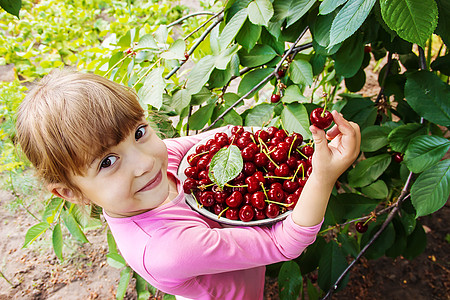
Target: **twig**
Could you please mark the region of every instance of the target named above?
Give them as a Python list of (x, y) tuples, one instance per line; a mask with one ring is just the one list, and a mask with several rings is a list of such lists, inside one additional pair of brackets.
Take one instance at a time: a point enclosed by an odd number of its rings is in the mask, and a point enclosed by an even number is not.
[(240, 98), (228, 108), (220, 115), (219, 115), (213, 123), (209, 126), (201, 130), (201, 132), (207, 131), (211, 128), (230, 111), (251, 94), (256, 91), (273, 77), (278, 75), (277, 73), (279, 69), (288, 56), (291, 54), (295, 46), (300, 40), (306, 32), (308, 28), (307, 26), (302, 33), (299, 36), (292, 46), (284, 55), (281, 60), (277, 65), (274, 71), (261, 81), (248, 92)]
[(0, 269), (0, 277), (5, 279), (7, 283), (11, 285), (11, 286), (15, 286), (14, 285), (10, 280), (9, 281)]
[[(197, 41), (190, 49), (187, 54), (190, 56), (200, 44), (212, 30), (213, 28), (222, 22), (223, 18), (223, 16), (220, 16), (214, 23), (209, 26)], [(175, 67), (165, 78), (166, 80), (170, 78), (173, 75), (185, 64), (187, 60), (185, 60), (181, 62), (179, 66)]]
[(195, 12), (180, 18), (181, 19), (176, 20), (168, 25), (166, 26), (169, 28), (173, 26), (181, 23), (185, 20), (191, 17), (193, 17), (199, 15), (213, 15), (216, 13), (210, 12), (204, 11), (206, 12)]
[(420, 67), (423, 70), (427, 70), (427, 65), (424, 51), (422, 47), (418, 46), (419, 53)]
[(331, 296), (334, 291), (338, 288), (338, 285), (351, 269), (367, 250), (371, 246), (393, 219), (400, 208), (402, 202), (410, 196), (407, 193), (412, 182), (413, 173), (411, 171), (410, 173), (399, 198), (394, 207), (384, 222), (381, 227), (374, 235), (371, 239), (360, 252), (357, 256), (347, 267), (344, 271), (339, 277), (334, 284), (328, 291), (326, 295), (321, 300), (327, 299)]
[(190, 37), (197, 32), (207, 24), (213, 19), (220, 15), (224, 10), (222, 8), (222, 10), (215, 14), (207, 20), (197, 28), (191, 32), (185, 37), (184, 38), (185, 41)]

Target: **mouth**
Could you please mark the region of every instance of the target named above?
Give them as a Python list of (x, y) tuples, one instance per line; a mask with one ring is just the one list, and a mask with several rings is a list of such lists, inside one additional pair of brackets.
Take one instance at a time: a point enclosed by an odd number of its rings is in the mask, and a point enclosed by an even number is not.
[(150, 190), (159, 185), (162, 179), (162, 174), (161, 169), (156, 175), (156, 176), (149, 181), (146, 185), (139, 190), (138, 191), (138, 192), (142, 192)]

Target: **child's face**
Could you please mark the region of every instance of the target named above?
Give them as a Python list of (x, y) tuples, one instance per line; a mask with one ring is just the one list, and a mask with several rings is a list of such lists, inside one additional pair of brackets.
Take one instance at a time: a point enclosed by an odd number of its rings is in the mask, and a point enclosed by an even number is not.
[(169, 183), (167, 175), (168, 154), (165, 144), (148, 125), (144, 119), (124, 140), (117, 145), (109, 148), (107, 153), (93, 161), (83, 176), (72, 176), (73, 183), (80, 188), (84, 199), (101, 206), (107, 214), (113, 217), (125, 217), (139, 214), (157, 207), (168, 200), (169, 190)]

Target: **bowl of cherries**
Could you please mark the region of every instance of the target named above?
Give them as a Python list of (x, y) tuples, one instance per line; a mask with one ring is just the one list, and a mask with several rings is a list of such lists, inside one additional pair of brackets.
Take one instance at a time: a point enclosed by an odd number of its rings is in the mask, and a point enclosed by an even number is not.
[(301, 134), (297, 133), (289, 133), (285, 130), (273, 126), (265, 128), (233, 126), (198, 143), (189, 150), (183, 159), (178, 169), (178, 175), (182, 181), (187, 203), (194, 210), (206, 217), (223, 224), (241, 226), (268, 225), (286, 218), (294, 207), (312, 170), (311, 160), (314, 150), (310, 143), (305, 143)]

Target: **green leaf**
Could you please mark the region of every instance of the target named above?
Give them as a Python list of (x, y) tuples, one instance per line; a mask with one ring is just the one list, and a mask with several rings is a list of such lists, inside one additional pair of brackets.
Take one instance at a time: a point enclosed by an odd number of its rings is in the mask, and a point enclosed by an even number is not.
[(62, 251), (63, 245), (63, 239), (61, 227), (60, 223), (57, 223), (54, 228), (53, 230), (52, 237), (52, 241), (53, 247), (55, 254), (61, 262), (62, 261), (63, 261)]
[[(347, 266), (347, 262), (346, 258), (341, 249), (335, 242), (330, 242), (326, 245), (322, 256), (319, 262), (318, 284), (321, 289), (325, 291), (331, 288), (344, 270), (345, 270)], [(348, 281), (348, 274), (341, 282), (338, 289), (339, 289), (346, 285)]]
[(331, 27), (330, 36), (330, 43), (329, 47), (337, 44), (345, 40), (349, 37), (363, 24), (370, 12), (376, 0), (353, 0), (347, 2), (338, 13), (335, 18)]
[(321, 55), (328, 56), (333, 54), (337, 52), (341, 47), (341, 43), (338, 44), (331, 47), (327, 47), (330, 45), (330, 32), (333, 21), (337, 13), (335, 12), (325, 15), (320, 15), (315, 18), (312, 22), (311, 20), (309, 24), (312, 36), (313, 36), (313, 45), (316, 53)]
[[(259, 83), (264, 79), (268, 77), (274, 70), (274, 68), (265, 68), (261, 69), (256, 69), (249, 72), (244, 76), (239, 84), (238, 90), (238, 94), (239, 96), (243, 96), (248, 92), (251, 90)], [(254, 92), (249, 95), (248, 94), (247, 100), (248, 99), (254, 96), (257, 91), (258, 91), (265, 86), (263, 85), (262, 85)]]
[(251, 21), (246, 20), (236, 37), (236, 42), (248, 51), (249, 51), (255, 46), (257, 42), (260, 37), (262, 29), (261, 26), (255, 25), (250, 22)]
[(315, 284), (314, 286), (309, 278), (307, 281), (307, 289), (308, 299), (311, 300), (318, 300), (319, 298), (319, 292), (315, 286)]
[(449, 27), (450, 29), (450, 2), (447, 0), (436, 0), (438, 6), (439, 14), (439, 18), (437, 27), (435, 31), (436, 34), (439, 35), (447, 46), (447, 48), (450, 44), (450, 32)]
[(387, 127), (374, 125), (375, 126), (369, 126), (362, 130), (361, 135), (361, 151), (366, 152), (372, 152), (376, 151), (380, 149), (388, 144), (388, 136), (391, 130), (391, 129)]
[(290, 85), (284, 90), (284, 94), (282, 98), (281, 97), (282, 102), (286, 104), (296, 102), (305, 103), (309, 101), (301, 92), (301, 91), (298, 85)]
[(344, 250), (346, 254), (356, 257), (360, 251), (360, 249), (359, 245), (357, 241), (354, 237), (353, 235), (348, 235), (348, 233), (341, 232), (337, 237), (338, 242), (342, 245), (342, 249)]
[(165, 82), (162, 76), (164, 68), (160, 67), (161, 68), (156, 68), (149, 73), (146, 77), (143, 86), (139, 89), (138, 94), (140, 101), (145, 105), (150, 105), (156, 108), (156, 109), (160, 109), (162, 105), (163, 94), (165, 86)]
[(258, 105), (257, 105), (249, 110), (249, 111), (245, 118), (245, 125), (248, 126), (261, 126), (265, 123), (266, 123), (272, 118), (274, 110), (274, 106), (267, 103), (262, 103)]
[(228, 47), (228, 45), (232, 42), (243, 25), (245, 21), (247, 18), (247, 9), (245, 8), (236, 13), (225, 26), (218, 38), (219, 42), (220, 49), (224, 49)]
[(137, 300), (147, 300), (151, 298), (151, 294), (149, 290), (148, 289), (149, 283), (137, 273), (135, 272), (133, 272), (133, 277), (135, 278), (136, 282), (136, 284)]
[(238, 147), (234, 145), (230, 145), (228, 148), (224, 148), (220, 150), (212, 157), (210, 165), (209, 174), (210, 178), (214, 178), (214, 182), (220, 187), (223, 187), (225, 183), (235, 178), (242, 171), (243, 165), (243, 160), (240, 151)]
[(389, 191), (387, 186), (385, 182), (381, 180), (377, 180), (371, 184), (367, 186), (366, 186), (361, 189), (362, 193), (371, 198), (376, 199), (386, 199), (388, 196)]
[(350, 78), (356, 75), (356, 74), (360, 68), (364, 58), (364, 43), (362, 35), (355, 35), (345, 41), (333, 57), (335, 59), (335, 63), (336, 73), (345, 77)]
[(309, 129), (310, 124), (309, 121), (309, 116), (305, 107), (305, 106), (299, 103), (292, 103), (286, 105), (283, 110), (281, 114), (281, 118), (283, 123), (284, 128), (289, 132), (295, 132), (299, 133), (303, 136), (305, 140), (313, 138)]
[(107, 240), (109, 253), (118, 253), (118, 251), (116, 243), (114, 238), (110, 230), (108, 230), (107, 235)]
[(447, 159), (439, 162), (432, 167), (420, 174), (414, 183), (411, 188), (411, 201), (417, 212), (415, 218), (433, 213), (442, 207), (447, 201), (450, 193), (450, 189), (449, 185), (450, 181), (450, 160)]
[(380, 2), (382, 16), (387, 25), (399, 35), (403, 39), (412, 43), (416, 43), (422, 47), (425, 47), (426, 42), (436, 28), (438, 19), (438, 10), (436, 2), (432, 0), (423, 0), (419, 1), (413, 0), (384, 0)]
[(171, 45), (168, 50), (162, 53), (161, 52), (161, 57), (165, 59), (176, 59), (180, 60), (185, 59), (185, 55), (186, 47), (185, 41), (182, 39), (178, 39), (172, 44)]
[(312, 67), (310, 63), (308, 61), (300, 59), (299, 59), (292, 61), (292, 62), (289, 67), (288, 72), (290, 77), (293, 82), (297, 84), (301, 84), (304, 86), (310, 86), (313, 82), (313, 76)]
[(186, 88), (190, 94), (197, 94), (206, 83), (208, 81), (209, 77), (215, 66), (215, 56), (207, 55), (200, 60), (194, 67), (189, 74), (187, 81)]
[(42, 217), (43, 220), (50, 224), (54, 222), (54, 218), (60, 209), (64, 202), (64, 200), (58, 197), (52, 197), (50, 201), (46, 206)]
[(22, 5), (22, 1), (20, 0), (0, 0), (0, 7), (4, 9), (7, 12), (19, 18), (19, 13)]
[(338, 7), (348, 1), (346, 0), (323, 0), (319, 7), (319, 14), (324, 15), (326, 15), (332, 12)]
[(141, 37), (136, 47), (135, 48), (136, 50), (143, 49), (152, 49), (156, 50), (159, 49), (157, 44), (152, 34), (148, 33), (150, 34), (146, 34)]
[(189, 118), (188, 122), (191, 130), (201, 130), (210, 119), (214, 110), (215, 105), (214, 103), (210, 103), (200, 108)]
[(420, 173), (427, 169), (442, 159), (449, 149), (450, 145), (450, 141), (444, 138), (436, 136), (430, 136), (427, 135), (423, 136), (417, 136), (411, 140), (405, 153), (404, 161), (411, 172)]
[(273, 7), (271, 1), (267, 0), (256, 0), (252, 2), (251, 2), (248, 7), (248, 17), (249, 19), (253, 24), (260, 25), (268, 26), (269, 21), (273, 15), (274, 13)]
[(437, 75), (428, 71), (420, 71), (408, 75), (405, 87), (405, 97), (412, 108), (416, 112), (422, 117), (433, 123), (444, 126), (450, 126), (450, 89), (449, 85), (444, 83)]
[(117, 287), (116, 298), (117, 300), (121, 300), (124, 299), (133, 271), (130, 267), (127, 267), (121, 271), (120, 276), (119, 283)]
[(446, 54), (448, 55), (438, 57), (432, 62), (430, 67), (435, 71), (438, 71), (445, 75), (450, 76), (450, 54)]
[(377, 179), (387, 168), (391, 162), (391, 158), (390, 154), (383, 154), (374, 156), (361, 161), (348, 173), (348, 177), (349, 185), (353, 187), (363, 187), (368, 185)]
[(340, 112), (342, 113), (347, 120), (350, 120), (356, 123), (360, 126), (361, 130), (364, 130), (365, 128), (374, 124), (376, 118), (377, 112), (376, 108), (373, 103), (370, 99), (361, 97), (361, 96), (356, 98), (348, 97), (348, 94), (343, 97), (347, 100), (347, 102)]
[(87, 243), (89, 242), (86, 237), (84, 233), (81, 229), (79, 225), (76, 221), (73, 215), (69, 212), (65, 210), (62, 211), (62, 215), (64, 222), (65, 226), (66, 226), (70, 233), (74, 238), (82, 243)]
[(107, 259), (107, 263), (111, 266), (115, 268), (120, 269), (126, 266), (126, 262), (122, 256), (118, 253), (109, 253), (106, 255)]
[(276, 21), (280, 21), (281, 20), (286, 19), (287, 23), (286, 27), (288, 27), (295, 23), (308, 12), (311, 7), (315, 4), (316, 0), (275, 0), (273, 3), (274, 10), (275, 12), (274, 16)]
[(351, 219), (363, 216), (368, 214), (375, 209), (379, 202), (379, 201), (365, 197), (364, 196), (352, 193), (343, 193), (338, 195), (330, 200), (330, 203), (340, 216), (345, 220)]
[(396, 152), (405, 153), (409, 143), (413, 138), (417, 136), (426, 134), (426, 128), (422, 125), (418, 123), (410, 123), (408, 124), (402, 125), (392, 130), (388, 137), (389, 142), (392, 150)]
[(186, 89), (182, 89), (180, 90), (179, 90), (173, 95), (171, 103), (171, 107), (173, 107), (178, 114), (181, 114), (182, 110), (190, 104), (191, 99), (191, 95)]
[(220, 53), (216, 58), (215, 62), (215, 66), (216, 68), (221, 70), (225, 70), (232, 59), (233, 55), (236, 54), (239, 49), (238, 45), (236, 44), (231, 47), (229, 47), (222, 51)]
[(47, 230), (51, 226), (46, 222), (41, 222), (29, 228), (25, 236), (25, 241), (23, 247), (24, 248), (25, 248), (33, 242)]
[(303, 279), (300, 270), (300, 268), (296, 262), (292, 261), (288, 261), (283, 263), (278, 276), (279, 294), (281, 299), (290, 300), (296, 300), (302, 289), (303, 285)]
[[(384, 255), (387, 250), (394, 244), (395, 238), (395, 230), (393, 224), (389, 223), (382, 233), (380, 235), (367, 250), (364, 256), (369, 259), (376, 259)], [(382, 225), (379, 223), (371, 223), (368, 230), (362, 237), (361, 242), (361, 248), (367, 244), (374, 235), (380, 228)]]
[(268, 62), (272, 60), (277, 54), (273, 48), (267, 45), (263, 45), (257, 44), (253, 49), (248, 52), (244, 49), (239, 51), (239, 57), (241, 65), (247, 67), (255, 67), (263, 65)]
[(405, 248), (405, 252), (404, 250), (403, 255), (406, 259), (411, 260), (418, 256), (420, 254), (425, 251), (427, 244), (427, 237), (423, 227), (421, 223), (417, 222), (414, 230), (407, 238), (407, 245)]

